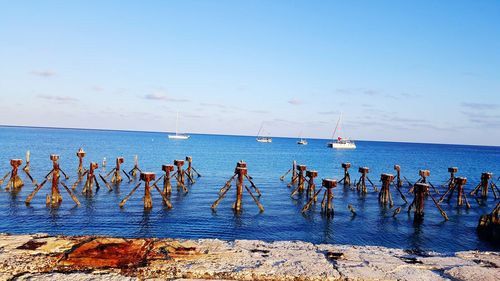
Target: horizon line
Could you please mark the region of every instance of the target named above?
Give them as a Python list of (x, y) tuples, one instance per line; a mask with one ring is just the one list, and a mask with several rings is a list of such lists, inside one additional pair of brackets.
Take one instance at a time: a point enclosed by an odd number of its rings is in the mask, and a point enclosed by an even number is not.
[[(57, 127), (45, 126), (23, 125), (12, 125), (0, 124), (0, 127), (15, 128), (22, 128), (45, 129), (70, 130), (95, 131), (127, 132), (155, 133), (174, 133), (176, 132), (164, 131), (135, 130), (129, 129), (112, 129), (72, 127)], [(413, 144), (443, 145), (471, 146), (490, 147), (500, 147), (500, 145), (491, 145), (473, 144), (451, 143), (443, 143), (421, 142), (399, 141), (375, 140), (368, 140), (358, 139), (352, 141), (373, 142), (400, 143)], [(236, 134), (226, 134), (204, 133), (193, 133), (188, 134), (201, 135), (226, 136), (245, 137), (257, 137), (252, 135)], [(292, 139), (297, 137), (289, 136), (269, 136), (272, 138), (277, 138)], [(305, 139), (320, 140), (332, 140), (329, 138), (315, 138), (311, 137)]]

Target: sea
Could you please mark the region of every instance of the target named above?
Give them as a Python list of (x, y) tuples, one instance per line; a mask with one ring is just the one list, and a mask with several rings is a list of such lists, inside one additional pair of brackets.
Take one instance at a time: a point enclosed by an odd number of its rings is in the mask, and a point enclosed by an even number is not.
[[(379, 204), (376, 192), (369, 186), (365, 196), (350, 188), (340, 185), (334, 189), (334, 216), (329, 218), (321, 214), (319, 201), (304, 215), (301, 210), (307, 200), (304, 194), (294, 198), (290, 196), (294, 187), (289, 188), (290, 174), (281, 182), (280, 178), (291, 167), (294, 160), (312, 170), (319, 171), (315, 186), (320, 187), (322, 178), (341, 179), (343, 175), (342, 162), (351, 162), (350, 172), (352, 181), (359, 179), (358, 167), (370, 167), (369, 177), (379, 189), (381, 173), (394, 173), (394, 164), (400, 165), (402, 173), (410, 182), (415, 182), (421, 169), (431, 170), (429, 180), (442, 194), (447, 190), (443, 185), (449, 177), (448, 167), (458, 166), (457, 176), (467, 177), (468, 182), (464, 189), (469, 192), (479, 183), (482, 172), (492, 172), (495, 182), (500, 174), (500, 147), (485, 146), (358, 141), (356, 150), (335, 150), (327, 147), (327, 139), (310, 139), (307, 146), (297, 145), (295, 138), (273, 138), (273, 143), (260, 143), (252, 136), (236, 136), (192, 134), (188, 140), (181, 141), (168, 139), (167, 133), (18, 127), (0, 127), (0, 171), (2, 177), (11, 170), (9, 159), (24, 158), (27, 150), (31, 153), (30, 173), (39, 184), (52, 167), (50, 154), (59, 154), (61, 168), (70, 178), (64, 181), (69, 187), (78, 179), (77, 172), (78, 160), (76, 153), (80, 147), (85, 150), (84, 167), (88, 168), (90, 162), (98, 162), (98, 173), (105, 175), (114, 167), (116, 157), (124, 157), (123, 170), (131, 171), (137, 154), (140, 170), (162, 175), (161, 167), (165, 164), (173, 164), (173, 160), (193, 156), (193, 166), (201, 175), (186, 193), (177, 189), (173, 180), (172, 209), (166, 209), (158, 192), (153, 189), (153, 208), (145, 211), (143, 204), (144, 186), (140, 187), (121, 209), (118, 204), (139, 182), (138, 177), (129, 182), (123, 174), (124, 181), (109, 191), (99, 178), (100, 189), (91, 196), (82, 195), (83, 181), (73, 190), (81, 203), (78, 207), (61, 185), (63, 203), (57, 208), (46, 207), (45, 198), (51, 189), (50, 183), (44, 185), (28, 206), (24, 200), (36, 188), (23, 171), (18, 171), (25, 184), (18, 192), (5, 190), (5, 182), (0, 189), (0, 232), (16, 234), (44, 233), (66, 235), (98, 235), (132, 237), (156, 237), (189, 239), (214, 238), (226, 240), (243, 239), (272, 241), (295, 240), (316, 243), (363, 245), (372, 245), (446, 253), (464, 250), (499, 250), (497, 246), (479, 239), (475, 230), (480, 216), (491, 212), (497, 202), (490, 191), (488, 200), (468, 198), (472, 208), (457, 207), (456, 195), (449, 203), (445, 201), (440, 204), (450, 219), (445, 221), (430, 198), (425, 199), (425, 215), (422, 223), (414, 223), (413, 213), (407, 213), (408, 207), (395, 189), (391, 189), (394, 204), (392, 208)], [(210, 207), (219, 196), (218, 192), (233, 175), (236, 163), (241, 160), (247, 163), (248, 173), (262, 193), (260, 200), (265, 210), (261, 213), (248, 192), (243, 193), (243, 210), (237, 214), (231, 209), (236, 197), (235, 183), (214, 212)], [(402, 190), (410, 203), (413, 198), (407, 184)], [(393, 218), (394, 209), (401, 206), (401, 212)], [(357, 212), (354, 216), (348, 208), (351, 204)], [(435, 200), (442, 196), (430, 191)], [(107, 163), (106, 167), (101, 167), (104, 157)]]

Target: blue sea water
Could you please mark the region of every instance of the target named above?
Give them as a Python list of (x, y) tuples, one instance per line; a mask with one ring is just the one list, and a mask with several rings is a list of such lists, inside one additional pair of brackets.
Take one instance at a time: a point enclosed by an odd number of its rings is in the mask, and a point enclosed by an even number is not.
[[(101, 182), (101, 189), (92, 197), (85, 197), (81, 192), (82, 184), (78, 185), (76, 194), (82, 204), (78, 208), (62, 188), (63, 202), (59, 208), (46, 208), (45, 197), (50, 191), (50, 185), (46, 183), (28, 207), (23, 203), (34, 187), (22, 171), (19, 171), (26, 185), (17, 193), (4, 191), (5, 183), (0, 190), (0, 232), (13, 233), (28, 233), (43, 232), (53, 234), (78, 235), (89, 234), (134, 237), (211, 238), (226, 239), (297, 240), (320, 243), (371, 245), (444, 252), (475, 249), (499, 250), (491, 244), (479, 240), (475, 229), (480, 215), (491, 212), (496, 203), (491, 193), (487, 201), (477, 201), (469, 196), (472, 209), (456, 208), (456, 198), (449, 204), (444, 201), (442, 206), (449, 216), (449, 221), (444, 221), (430, 199), (425, 202), (425, 218), (421, 225), (413, 224), (413, 216), (406, 212), (407, 207), (393, 188), (392, 193), (396, 207), (389, 209), (378, 205), (377, 194), (372, 190), (363, 198), (357, 192), (339, 187), (334, 190), (335, 215), (331, 220), (321, 216), (318, 203), (304, 216), (300, 211), (306, 199), (290, 199), (291, 190), (285, 182), (279, 180), (280, 176), (290, 168), (293, 160), (319, 172), (316, 182), (319, 187), (322, 178), (342, 178), (341, 162), (352, 162), (351, 174), (352, 180), (359, 178), (358, 166), (370, 166), (370, 178), (379, 186), (380, 173), (393, 173), (393, 164), (402, 166), (402, 174), (412, 181), (418, 179), (418, 169), (430, 169), (429, 181), (437, 186), (448, 178), (447, 168), (453, 166), (460, 168), (457, 176), (468, 176), (467, 192), (477, 185), (481, 172), (492, 171), (496, 179), (500, 173), (500, 147), (357, 141), (357, 150), (339, 151), (326, 148), (326, 140), (310, 140), (307, 146), (296, 145), (296, 139), (274, 138), (271, 144), (257, 143), (254, 137), (210, 135), (192, 135), (188, 141), (171, 141), (162, 133), (7, 127), (0, 127), (0, 171), (2, 176), (10, 170), (9, 158), (24, 158), (26, 150), (31, 150), (31, 173), (39, 183), (52, 167), (49, 155), (53, 153), (61, 155), (60, 166), (71, 178), (65, 182), (70, 186), (75, 181), (78, 160), (75, 154), (80, 146), (88, 153), (84, 160), (86, 168), (91, 160), (101, 164), (103, 157), (107, 158), (107, 172), (111, 169), (117, 156), (125, 157), (124, 170), (132, 169), (134, 155), (138, 155), (140, 169), (161, 174), (161, 164), (172, 164), (174, 159), (184, 159), (188, 154), (193, 157), (195, 167), (202, 175), (187, 195), (174, 190), (171, 200), (174, 207), (171, 211), (164, 208), (159, 194), (153, 191), (153, 210), (144, 212), (142, 200), (144, 189), (139, 189), (121, 209), (118, 204), (136, 184), (125, 182), (110, 192)], [(232, 175), (238, 160), (247, 161), (248, 171), (263, 194), (260, 200), (266, 210), (261, 214), (249, 195), (244, 193), (243, 212), (235, 215), (231, 208), (235, 195), (234, 187), (214, 212), (209, 207), (218, 197), (218, 191)], [(393, 219), (393, 209), (402, 205), (402, 212)], [(347, 207), (351, 203), (358, 215), (353, 217)], [(98, 172), (105, 173), (101, 166)]]

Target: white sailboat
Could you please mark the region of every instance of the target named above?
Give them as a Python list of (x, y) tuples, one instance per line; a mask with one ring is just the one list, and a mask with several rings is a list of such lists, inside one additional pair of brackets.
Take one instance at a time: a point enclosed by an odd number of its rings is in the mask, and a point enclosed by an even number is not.
[(263, 128), (264, 123), (262, 123), (256, 138), (257, 142), (266, 143), (272, 143), (272, 138), (267, 136), (260, 136), (260, 134)]
[(176, 124), (176, 128), (175, 135), (173, 135), (169, 134), (168, 137), (170, 139), (181, 140), (185, 140), (189, 138), (191, 136), (184, 134), (179, 134), (178, 131), (178, 124), (179, 114), (177, 111)]
[(299, 136), (299, 140), (297, 142), (298, 145), (306, 145), (308, 144), (307, 140), (301, 137), (302, 133), (302, 131)]
[[(342, 119), (342, 113), (341, 113), (338, 120), (334, 131), (332, 137), (333, 140), (327, 144), (328, 146), (329, 147), (337, 149), (356, 149), (356, 147), (355, 143), (347, 138), (343, 138), (340, 133), (341, 129)], [(334, 137), (337, 136), (336, 138)]]
[(307, 145), (308, 143), (306, 139), (301, 138), (301, 139), (297, 141), (297, 144), (300, 145)]

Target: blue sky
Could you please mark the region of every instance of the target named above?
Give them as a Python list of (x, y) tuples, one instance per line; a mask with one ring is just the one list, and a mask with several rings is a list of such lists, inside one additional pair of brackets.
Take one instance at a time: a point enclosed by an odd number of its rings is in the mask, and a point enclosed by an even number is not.
[(339, 114), (343, 110), (345, 134), (353, 139), (500, 145), (500, 1), (27, 1), (0, 1), (0, 125), (19, 125), (165, 131), (175, 130), (175, 112), (180, 111), (183, 132), (255, 135), (263, 121), (265, 131), (274, 136), (296, 136), (330, 138)]

